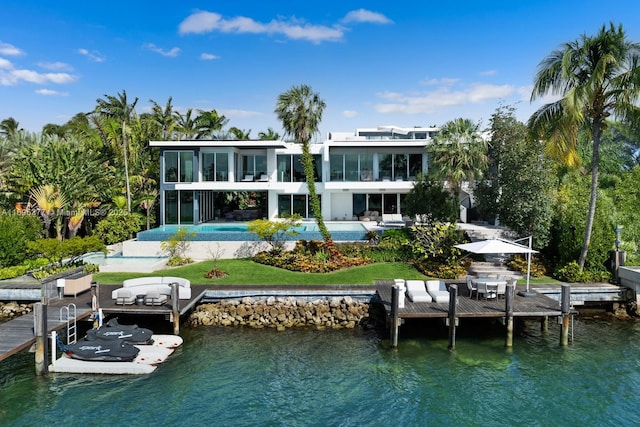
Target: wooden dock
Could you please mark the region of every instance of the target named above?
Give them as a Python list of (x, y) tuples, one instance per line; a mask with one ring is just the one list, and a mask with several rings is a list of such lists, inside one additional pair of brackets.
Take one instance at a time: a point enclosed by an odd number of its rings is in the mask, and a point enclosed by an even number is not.
[[(458, 297), (456, 316), (460, 318), (501, 318), (506, 316), (505, 299), (493, 299), (487, 300), (470, 298), (465, 288)], [(516, 294), (514, 302), (513, 317), (537, 317), (558, 316), (562, 314), (558, 301), (541, 294), (529, 297), (520, 296)], [(405, 307), (398, 309), (398, 318), (447, 318), (449, 314), (449, 303), (422, 302), (414, 303), (405, 297)], [(377, 281), (376, 290), (388, 315), (391, 315), (391, 296), (393, 281)]]
[[(30, 313), (0, 324), (0, 361), (29, 347), (35, 343), (36, 339), (34, 331), (34, 312)], [(99, 307), (105, 315), (115, 314), (132, 315), (158, 315), (169, 321), (173, 320), (174, 308), (170, 299), (164, 304), (160, 306), (136, 305), (116, 305), (110, 294), (113, 290), (120, 287), (120, 285), (99, 285)], [(75, 297), (53, 298), (49, 299), (47, 307), (47, 318), (48, 330), (46, 334), (66, 328), (67, 320), (60, 320), (60, 308), (74, 303), (76, 307), (76, 321), (88, 318), (93, 312), (91, 304), (92, 298), (92, 292), (85, 292)], [(179, 313), (180, 317), (190, 311), (204, 295), (206, 288), (202, 287), (198, 293), (194, 292), (189, 300), (179, 300)]]
[(570, 303), (571, 293), (569, 285), (562, 285), (560, 302), (539, 293), (531, 292), (522, 295), (516, 294), (516, 287), (512, 284), (508, 284), (504, 300), (497, 297), (489, 300), (470, 298), (466, 284), (452, 284), (448, 287), (449, 297), (448, 301), (439, 303), (435, 302), (414, 302), (405, 297), (403, 288), (392, 281), (377, 281), (376, 286), (376, 291), (381, 303), (384, 308), (389, 329), (391, 347), (398, 347), (399, 328), (406, 319), (443, 319), (449, 330), (449, 350), (455, 349), (456, 333), (459, 319), (501, 318), (506, 327), (505, 347), (513, 346), (514, 321), (519, 318), (539, 318), (544, 330), (548, 326), (548, 317), (556, 317), (561, 320), (562, 326), (560, 344), (567, 345), (572, 316), (576, 313), (571, 307)]
[[(35, 343), (36, 337), (34, 331), (34, 312), (30, 313), (0, 324), (0, 361), (29, 347)], [(60, 318), (60, 310), (62, 306), (67, 306), (71, 303), (76, 304), (76, 320), (85, 319), (91, 315), (91, 295), (86, 293), (75, 298), (55, 299), (50, 300), (47, 307), (47, 319), (48, 329), (47, 333), (65, 328), (67, 324), (66, 315), (62, 321)]]

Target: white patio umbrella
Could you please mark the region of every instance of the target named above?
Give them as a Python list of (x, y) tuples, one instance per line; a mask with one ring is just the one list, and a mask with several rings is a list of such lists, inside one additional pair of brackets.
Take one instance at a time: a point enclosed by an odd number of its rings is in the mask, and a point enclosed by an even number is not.
[[(454, 247), (470, 252), (478, 254), (527, 254), (527, 266), (526, 289), (526, 293), (529, 294), (529, 281), (530, 275), (531, 253), (537, 253), (538, 251), (531, 249), (532, 237), (530, 236), (525, 238), (511, 241), (505, 239), (497, 238), (483, 240), (465, 244), (454, 245)], [(528, 240), (528, 247), (517, 242), (526, 239)]]

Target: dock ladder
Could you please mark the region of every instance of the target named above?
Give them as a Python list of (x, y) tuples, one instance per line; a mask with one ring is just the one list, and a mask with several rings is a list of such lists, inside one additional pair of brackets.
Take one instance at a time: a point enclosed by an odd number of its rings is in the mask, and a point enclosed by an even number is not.
[(67, 344), (72, 344), (76, 343), (77, 339), (77, 326), (76, 322), (77, 314), (77, 309), (75, 303), (70, 303), (69, 305), (60, 307), (59, 318), (60, 322), (66, 322), (67, 336)]

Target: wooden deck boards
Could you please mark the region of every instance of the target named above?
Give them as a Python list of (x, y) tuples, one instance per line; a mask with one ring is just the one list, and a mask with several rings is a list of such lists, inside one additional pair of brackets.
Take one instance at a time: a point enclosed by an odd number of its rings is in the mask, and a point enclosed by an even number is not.
[[(505, 299), (486, 300), (470, 298), (464, 289), (459, 297), (456, 312), (456, 317), (463, 318), (496, 318), (505, 316)], [(562, 314), (558, 302), (541, 294), (530, 297), (515, 296), (513, 317), (533, 317), (558, 316)], [(448, 318), (449, 303), (421, 302), (414, 303), (405, 297), (405, 307), (399, 309), (398, 318)], [(388, 315), (391, 311), (391, 295), (393, 281), (379, 281), (376, 285), (377, 292)]]
[[(0, 361), (22, 350), (31, 346), (35, 342), (34, 327), (34, 317), (33, 312), (0, 324)], [(58, 299), (52, 300), (48, 303), (47, 312), (48, 334), (52, 331), (61, 329), (66, 326), (66, 321), (60, 321), (60, 308), (73, 302), (76, 304), (76, 313), (78, 320), (87, 317), (91, 314), (90, 299), (90, 294), (85, 293), (75, 298), (66, 298), (62, 300)]]

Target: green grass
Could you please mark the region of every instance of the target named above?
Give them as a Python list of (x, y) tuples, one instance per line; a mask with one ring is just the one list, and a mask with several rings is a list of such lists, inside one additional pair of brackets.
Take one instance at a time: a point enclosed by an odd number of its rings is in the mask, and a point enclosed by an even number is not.
[(375, 280), (391, 280), (395, 278), (414, 279), (426, 279), (426, 277), (409, 264), (397, 262), (389, 263), (375, 263), (364, 266), (355, 267), (330, 273), (309, 273), (293, 272), (278, 268), (259, 264), (247, 259), (223, 259), (218, 261), (217, 268), (229, 274), (227, 277), (219, 279), (208, 279), (204, 277), (207, 272), (213, 268), (213, 261), (204, 261), (181, 267), (161, 270), (151, 273), (102, 273), (94, 274), (94, 280), (106, 284), (119, 284), (126, 279), (148, 276), (174, 276), (186, 278), (194, 285), (245, 285), (249, 284), (266, 285), (373, 285)]

